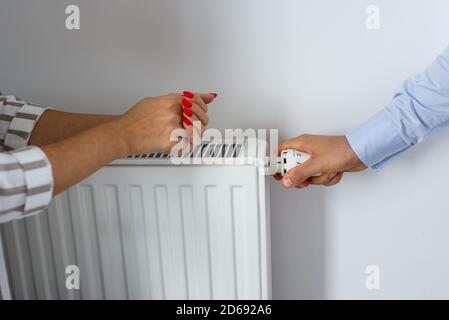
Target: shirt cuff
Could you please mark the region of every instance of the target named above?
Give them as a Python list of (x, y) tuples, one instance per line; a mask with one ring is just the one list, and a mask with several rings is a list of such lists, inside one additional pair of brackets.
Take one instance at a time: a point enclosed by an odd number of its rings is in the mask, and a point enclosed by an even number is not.
[[(32, 132), (37, 122), (42, 114), (49, 108), (32, 104), (28, 104), (24, 102), (20, 101), (15, 101), (14, 103), (21, 105), (20, 108), (14, 116), (7, 131), (4, 141), (4, 145), (6, 148), (6, 150), (18, 149), (27, 146)], [(10, 104), (13, 102), (7, 102)]]
[(45, 153), (40, 148), (32, 146), (9, 152), (17, 161), (20, 165), (23, 171), (25, 179), (25, 184), (26, 196), (23, 213), (25, 217), (30, 214), (37, 213), (47, 208), (51, 201), (53, 192), (53, 179), (51, 163), (49, 161)]
[(347, 133), (346, 137), (353, 150), (360, 160), (367, 166), (376, 170), (380, 168), (390, 160), (410, 147), (403, 139), (396, 124), (388, 114), (386, 110), (382, 110), (376, 114), (364, 123)]

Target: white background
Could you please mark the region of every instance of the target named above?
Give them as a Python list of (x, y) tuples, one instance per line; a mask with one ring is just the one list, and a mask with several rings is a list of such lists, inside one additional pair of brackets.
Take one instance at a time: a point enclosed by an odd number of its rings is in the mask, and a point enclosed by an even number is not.
[[(422, 71), (449, 43), (449, 2), (445, 0), (225, 0), (147, 0), (82, 0), (62, 1), (0, 0), (0, 88), (7, 93), (64, 110), (92, 113), (120, 113), (140, 98), (184, 89), (219, 92), (219, 97), (210, 109), (211, 126), (219, 128), (279, 128), (282, 139), (302, 133), (342, 134), (359, 124), (387, 104), (402, 81), (412, 73)], [(271, 185), (273, 280), (273, 298), (449, 298), (449, 194), (446, 181), (449, 177), (449, 134), (445, 132), (432, 137), (394, 161), (377, 173), (369, 171), (345, 176), (340, 185), (332, 188), (311, 187), (305, 190), (284, 190), (274, 180)], [(65, 30), (65, 6), (76, 3), (81, 8), (81, 31)], [(365, 267), (372, 264), (379, 265), (381, 290), (371, 291), (365, 288)], [(379, 5), (381, 30), (369, 31), (365, 26), (367, 5)]]

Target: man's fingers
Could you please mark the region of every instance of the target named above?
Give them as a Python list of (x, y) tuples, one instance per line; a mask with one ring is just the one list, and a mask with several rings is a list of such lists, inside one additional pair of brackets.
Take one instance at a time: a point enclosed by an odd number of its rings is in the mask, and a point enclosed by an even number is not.
[(294, 139), (290, 140), (285, 141), (278, 145), (278, 154), (282, 153), (280, 152), (286, 149), (295, 149)]
[(293, 149), (305, 152), (310, 154), (310, 151), (305, 140), (306, 135), (301, 135), (301, 136), (288, 140), (285, 141), (278, 145), (278, 154), (280, 154), (282, 150), (289, 149)]
[(327, 183), (323, 185), (327, 186), (332, 186), (339, 183), (341, 180), (343, 176), (343, 172), (340, 172), (336, 174), (335, 177), (334, 177)]
[(311, 159), (299, 165), (287, 172), (282, 181), (285, 188), (299, 187), (310, 177), (321, 172), (316, 162), (312, 159)]
[(324, 173), (319, 176), (311, 177), (309, 180), (311, 184), (318, 185), (325, 185), (331, 181), (337, 174), (338, 173)]

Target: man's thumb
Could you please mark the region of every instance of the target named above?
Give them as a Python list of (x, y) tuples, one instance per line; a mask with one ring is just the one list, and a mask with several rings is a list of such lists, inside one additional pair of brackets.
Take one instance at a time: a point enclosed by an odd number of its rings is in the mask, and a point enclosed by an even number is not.
[(307, 180), (307, 179), (315, 174), (319, 173), (316, 167), (315, 163), (311, 158), (309, 160), (295, 167), (288, 171), (282, 180), (284, 187), (289, 188), (298, 187)]

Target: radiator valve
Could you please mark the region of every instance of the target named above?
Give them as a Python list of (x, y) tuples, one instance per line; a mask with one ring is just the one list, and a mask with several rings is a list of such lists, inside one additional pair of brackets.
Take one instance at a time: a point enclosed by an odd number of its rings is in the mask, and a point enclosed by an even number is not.
[(270, 164), (269, 173), (272, 175), (279, 173), (283, 176), (290, 170), (298, 165), (302, 164), (310, 158), (310, 155), (304, 152), (292, 149), (286, 149), (282, 151), (280, 156), (271, 159)]

